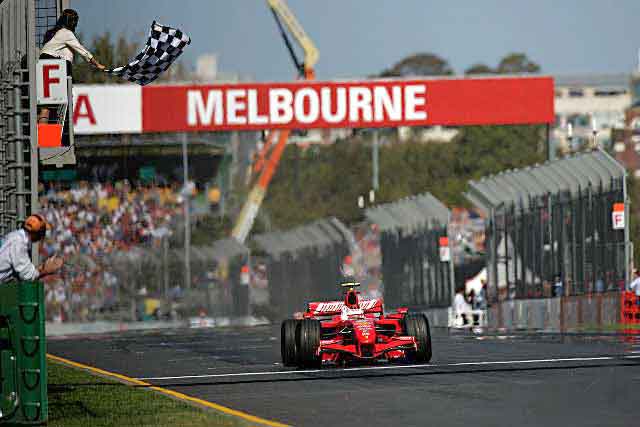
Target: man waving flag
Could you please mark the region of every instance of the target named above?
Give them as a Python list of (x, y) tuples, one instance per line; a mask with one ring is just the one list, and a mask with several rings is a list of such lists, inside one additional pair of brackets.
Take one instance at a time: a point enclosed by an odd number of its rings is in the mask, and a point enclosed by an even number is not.
[(162, 25), (154, 21), (151, 26), (149, 37), (144, 49), (128, 65), (104, 71), (108, 73), (119, 76), (129, 81), (139, 84), (143, 86), (157, 79), (162, 72), (168, 69), (171, 64), (181, 55), (185, 47), (190, 44), (191, 40), (187, 35), (180, 30)]

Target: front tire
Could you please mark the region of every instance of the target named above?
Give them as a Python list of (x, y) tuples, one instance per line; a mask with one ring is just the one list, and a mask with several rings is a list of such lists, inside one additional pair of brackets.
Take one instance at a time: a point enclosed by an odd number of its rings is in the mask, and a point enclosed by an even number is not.
[(288, 319), (282, 322), (281, 331), (281, 350), (282, 362), (284, 366), (295, 366), (297, 359), (296, 329), (299, 322), (297, 319)]
[(316, 368), (321, 366), (321, 357), (316, 354), (320, 344), (321, 327), (319, 321), (314, 319), (305, 319), (300, 321), (296, 329), (296, 340), (298, 352), (298, 362), (301, 367)]
[(423, 314), (414, 313), (412, 314), (407, 314), (404, 320), (405, 330), (406, 335), (414, 337), (417, 345), (417, 350), (407, 352), (409, 359), (419, 363), (428, 363), (432, 357), (432, 349), (429, 323), (427, 317)]

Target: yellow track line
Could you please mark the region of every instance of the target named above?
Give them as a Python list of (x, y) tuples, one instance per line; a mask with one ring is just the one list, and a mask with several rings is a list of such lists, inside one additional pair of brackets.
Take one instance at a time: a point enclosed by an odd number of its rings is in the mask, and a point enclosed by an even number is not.
[(288, 427), (287, 425), (248, 414), (244, 412), (236, 410), (211, 402), (190, 396), (142, 381), (120, 374), (107, 371), (50, 354), (46, 354), (48, 358), (55, 361), (75, 367), (87, 370), (97, 374), (121, 380), (131, 384), (143, 386), (169, 396), (185, 401), (190, 402), (220, 411), (228, 415), (235, 416), (251, 422), (272, 427)]

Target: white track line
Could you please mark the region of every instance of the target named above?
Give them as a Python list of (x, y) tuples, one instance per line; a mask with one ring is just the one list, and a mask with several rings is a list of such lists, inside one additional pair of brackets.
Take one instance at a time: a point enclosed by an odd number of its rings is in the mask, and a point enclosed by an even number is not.
[(324, 369), (302, 370), (276, 371), (249, 372), (218, 374), (155, 377), (147, 377), (135, 378), (142, 381), (161, 380), (197, 379), (210, 378), (221, 378), (251, 376), (269, 376), (295, 374), (301, 374), (325, 372), (325, 373), (340, 372), (363, 371), (394, 369), (421, 368), (434, 368), (464, 366), (485, 366), (490, 365), (548, 363), (598, 361), (608, 361), (640, 358), (640, 355), (636, 356), (613, 356), (591, 357), (560, 358), (546, 359), (517, 360), (503, 361), (466, 362), (432, 365), (425, 364), (407, 365), (379, 366), (358, 367), (341, 369)]

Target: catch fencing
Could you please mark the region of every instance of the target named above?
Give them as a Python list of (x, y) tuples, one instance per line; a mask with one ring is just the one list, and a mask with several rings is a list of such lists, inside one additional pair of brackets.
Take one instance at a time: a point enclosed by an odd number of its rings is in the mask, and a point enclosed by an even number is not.
[(450, 218), (450, 212), (442, 203), (428, 192), (408, 199), (367, 209), (365, 214), (369, 222), (376, 224), (381, 234), (380, 243), (382, 254), (382, 276), (385, 304), (394, 307), (400, 306), (419, 307), (445, 307), (451, 305), (455, 285), (453, 264), (447, 230)]
[(37, 180), (36, 104), (35, 65), (37, 52), (35, 40), (36, 26), (36, 2), (32, 0), (2, 0), (0, 4), (0, 236), (10, 231), (32, 211), (37, 209)]
[(488, 293), (491, 300), (577, 295), (623, 289), (629, 278), (630, 253), (629, 230), (629, 215), (624, 168), (603, 150), (599, 149), (532, 167), (510, 171), (471, 182), (466, 197), (487, 214), (487, 261)]
[[(219, 240), (208, 246), (191, 246), (189, 264), (192, 283), (185, 283), (185, 252), (183, 248), (169, 247), (168, 239), (163, 239), (159, 247), (142, 247), (115, 253), (96, 260), (93, 256), (77, 255), (68, 264), (79, 270), (62, 275), (68, 295), (64, 300), (65, 304), (56, 305), (50, 302), (50, 311), (55, 315), (58, 310), (64, 310), (62, 317), (65, 322), (85, 322), (99, 320), (128, 321), (153, 320), (181, 320), (196, 316), (219, 317), (245, 316), (249, 314), (249, 295), (248, 282), (241, 279), (242, 268), (250, 262), (248, 249), (233, 239)], [(56, 283), (51, 283), (50, 289), (54, 300)]]
[(270, 307), (275, 317), (289, 317), (296, 312), (304, 311), (304, 304), (313, 300), (335, 300), (339, 292), (337, 286), (343, 275), (341, 268), (344, 257), (350, 254), (353, 243), (353, 234), (337, 218), (321, 220), (283, 232), (274, 232), (258, 235), (253, 239), (260, 253), (265, 258), (270, 297)]

